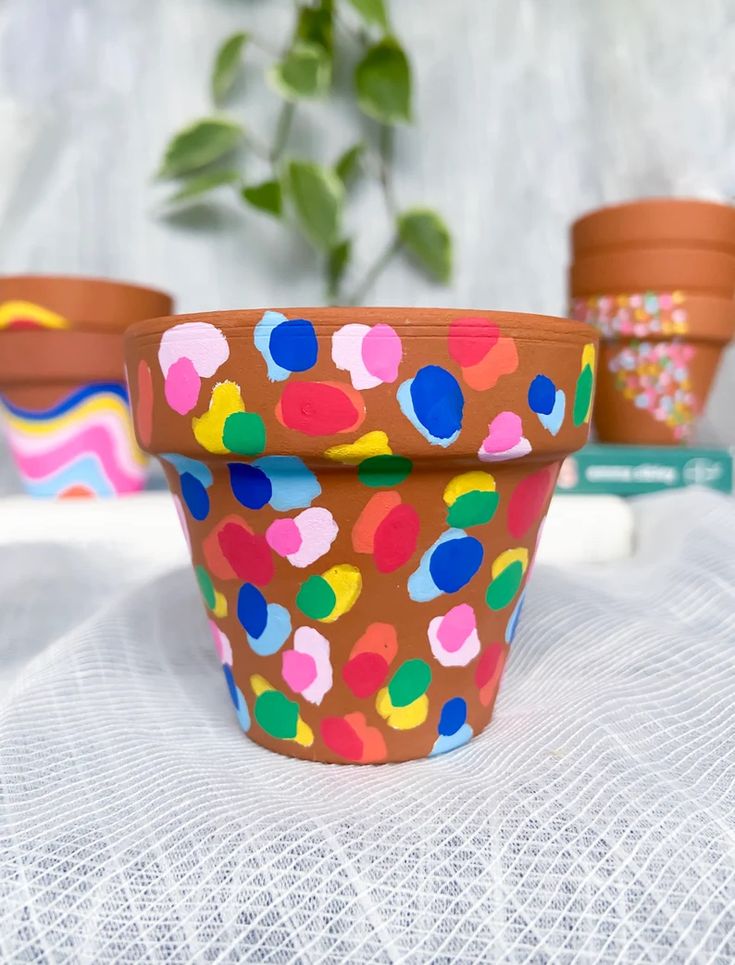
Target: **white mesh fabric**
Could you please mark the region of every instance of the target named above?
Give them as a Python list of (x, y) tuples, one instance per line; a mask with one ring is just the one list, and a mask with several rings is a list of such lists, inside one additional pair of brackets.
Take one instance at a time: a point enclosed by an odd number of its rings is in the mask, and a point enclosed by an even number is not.
[(735, 501), (710, 494), (686, 493), (639, 501), (640, 546), (633, 561), (563, 570), (538, 566), (491, 728), (463, 750), (429, 761), (374, 768), (329, 767), (281, 758), (253, 745), (238, 731), (190, 570), (140, 527), (137, 545), (57, 546), (51, 541), (0, 546), (0, 663), (4, 669), (0, 715), (0, 959), (11, 962), (614, 962), (733, 962), (735, 952)]

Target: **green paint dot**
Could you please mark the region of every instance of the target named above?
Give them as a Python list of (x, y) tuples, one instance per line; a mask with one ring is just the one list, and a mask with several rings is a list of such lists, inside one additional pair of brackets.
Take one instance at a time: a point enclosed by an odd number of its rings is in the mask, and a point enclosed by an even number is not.
[(580, 374), (577, 380), (573, 411), (573, 421), (575, 426), (581, 425), (585, 420), (589, 407), (591, 399), (593, 386), (593, 375), (592, 370), (589, 365), (585, 365)]
[(214, 609), (216, 601), (215, 596), (215, 590), (211, 579), (206, 569), (202, 565), (195, 566), (195, 572), (199, 587), (202, 594), (207, 605), (210, 609)]
[(402, 483), (408, 476), (412, 469), (412, 463), (410, 459), (404, 457), (392, 455), (377, 455), (363, 460), (358, 467), (358, 478), (364, 485), (374, 488), (387, 488)]
[(500, 610), (507, 606), (512, 600), (519, 588), (523, 577), (523, 567), (520, 561), (514, 561), (501, 572), (489, 585), (486, 596), (487, 605), (493, 610)]
[(405, 662), (396, 672), (390, 682), (388, 689), (391, 702), (394, 707), (405, 707), (425, 693), (431, 681), (431, 669), (427, 663), (420, 659), (413, 659)]
[(497, 492), (491, 491), (472, 491), (462, 495), (450, 506), (447, 516), (447, 522), (450, 527), (465, 528), (490, 522), (497, 508), (499, 497)]
[(258, 413), (238, 412), (229, 415), (224, 422), (223, 435), (223, 444), (230, 452), (242, 455), (258, 455), (264, 451), (266, 443), (266, 435), (265, 426), (261, 417)]
[(336, 604), (336, 597), (334, 591), (324, 578), (320, 576), (312, 576), (303, 583), (296, 598), (297, 605), (304, 614), (315, 620), (323, 619), (329, 616)]
[(290, 700), (278, 691), (265, 691), (256, 700), (254, 710), (255, 719), (264, 731), (275, 738), (284, 739), (292, 739), (296, 736), (299, 714), (298, 704)]

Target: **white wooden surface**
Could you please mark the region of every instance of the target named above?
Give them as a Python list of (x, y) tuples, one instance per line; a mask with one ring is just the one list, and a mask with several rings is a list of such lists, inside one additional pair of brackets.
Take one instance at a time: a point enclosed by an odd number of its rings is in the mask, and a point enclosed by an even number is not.
[[(417, 126), (400, 133), (397, 146), (397, 192), (403, 204), (429, 202), (443, 212), (455, 232), (457, 271), (451, 289), (435, 287), (397, 261), (370, 295), (372, 303), (446, 304), (563, 312), (568, 224), (575, 215), (598, 204), (645, 194), (674, 193), (726, 198), (735, 194), (735, 2), (724, 0), (393, 0), (394, 21), (412, 54), (417, 77)], [(165, 221), (154, 214), (159, 194), (150, 179), (168, 133), (207, 108), (207, 77), (213, 50), (227, 32), (250, 26), (263, 37), (282, 38), (292, 15), (291, 0), (0, 0), (0, 272), (23, 270), (102, 274), (162, 285), (176, 293), (181, 310), (315, 302), (323, 296), (314, 258), (304, 245), (267, 220), (240, 211), (223, 197), (213, 206)], [(295, 126), (295, 140), (329, 160), (356, 138), (351, 112), (306, 108)], [(703, 427), (703, 436), (735, 442), (735, 355), (728, 355)], [(366, 265), (388, 231), (376, 193), (361, 189), (350, 221), (360, 237), (357, 260)], [(245, 120), (266, 135), (273, 123), (275, 100), (261, 85), (262, 55), (251, 52)], [(0, 470), (0, 489), (15, 487), (7, 468)], [(255, 162), (246, 163), (253, 179), (262, 173)]]

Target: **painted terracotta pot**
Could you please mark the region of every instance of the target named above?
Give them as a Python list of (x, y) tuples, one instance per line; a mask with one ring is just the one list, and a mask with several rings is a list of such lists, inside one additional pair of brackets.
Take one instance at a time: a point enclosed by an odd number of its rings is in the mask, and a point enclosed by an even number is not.
[(667, 293), (646, 293), (635, 295), (611, 295), (574, 299), (570, 308), (573, 316), (597, 327), (601, 336), (595, 410), (595, 427), (601, 442), (669, 445), (687, 442), (706, 403), (723, 348), (735, 335), (735, 301), (674, 291)]
[(689, 199), (651, 198), (600, 208), (581, 217), (572, 225), (572, 247), (576, 256), (596, 252), (606, 252), (614, 248), (694, 248), (715, 249), (735, 254), (735, 207), (715, 202)]
[(650, 291), (661, 292), (679, 290), (701, 295), (731, 298), (735, 295), (735, 254), (714, 250), (691, 248), (642, 248), (629, 250), (617, 249), (577, 257), (569, 270), (569, 286), (572, 297), (596, 295), (609, 292), (633, 293)]
[(597, 333), (584, 324), (538, 316), (453, 310), (308, 308), (214, 313), (151, 320), (132, 327), (126, 337), (126, 355), (138, 442), (161, 460), (184, 525), (216, 648), (239, 721), (252, 740), (285, 755), (330, 762), (378, 763), (442, 753), (464, 743), (488, 724), (509, 645), (513, 641), (538, 535), (563, 457), (586, 442), (592, 401)]
[(25, 488), (32, 495), (44, 497), (113, 496), (140, 490), (145, 482), (145, 460), (135, 442), (129, 408), (122, 349), (122, 331), (133, 321), (171, 310), (171, 299), (159, 291), (98, 279), (36, 276), (0, 277), (0, 418)]

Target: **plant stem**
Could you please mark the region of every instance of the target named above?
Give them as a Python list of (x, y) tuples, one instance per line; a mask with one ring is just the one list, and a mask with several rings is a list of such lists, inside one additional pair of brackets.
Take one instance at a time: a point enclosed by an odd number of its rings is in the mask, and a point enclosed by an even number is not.
[(387, 210), (390, 217), (395, 218), (397, 208), (392, 181), (392, 170), (394, 139), (394, 129), (390, 126), (384, 124), (380, 126), (379, 143), (380, 164), (379, 173), (380, 182), (382, 189)]
[(271, 165), (275, 166), (279, 161), (287, 143), (292, 123), (295, 110), (295, 104), (290, 101), (284, 101), (278, 119), (274, 141), (270, 156)]
[(368, 270), (360, 283), (355, 289), (350, 297), (344, 300), (344, 304), (349, 305), (356, 305), (361, 303), (368, 292), (400, 247), (400, 241), (397, 235), (392, 237), (390, 241), (377, 258)]
[(246, 130), (244, 134), (244, 139), (247, 145), (257, 156), (266, 161), (270, 161), (270, 152), (266, 144), (257, 136)]

